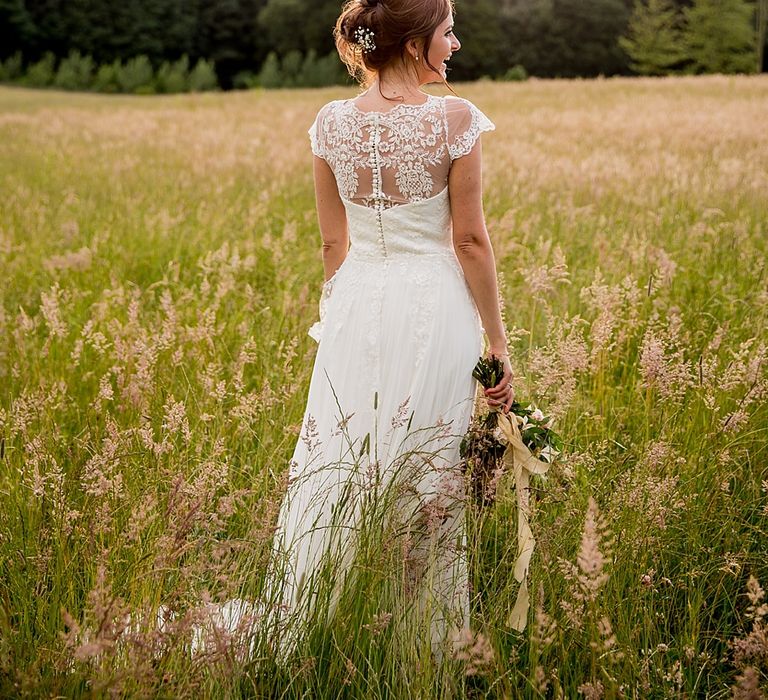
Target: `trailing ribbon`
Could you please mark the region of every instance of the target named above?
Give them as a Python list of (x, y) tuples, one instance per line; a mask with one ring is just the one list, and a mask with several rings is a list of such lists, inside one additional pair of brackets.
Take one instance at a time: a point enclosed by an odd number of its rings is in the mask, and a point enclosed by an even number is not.
[(527, 575), (535, 544), (528, 518), (530, 509), (529, 504), (529, 478), (531, 474), (545, 475), (549, 468), (549, 464), (535, 457), (524, 443), (514, 414), (498, 413), (498, 426), (507, 440), (507, 447), (502, 458), (506, 471), (514, 473), (518, 515), (518, 553), (514, 568), (514, 577), (520, 584), (515, 604), (507, 619), (508, 625), (521, 632), (526, 628), (529, 606), (529, 598)]

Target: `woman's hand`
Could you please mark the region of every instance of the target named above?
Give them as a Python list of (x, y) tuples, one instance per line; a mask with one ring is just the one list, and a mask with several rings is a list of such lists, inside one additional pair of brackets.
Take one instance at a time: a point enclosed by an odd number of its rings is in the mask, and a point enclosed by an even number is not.
[[(484, 390), (485, 395), (489, 405), (492, 406), (498, 405), (503, 407), (502, 409), (505, 414), (509, 412), (511, 405), (514, 401), (514, 389), (512, 385), (512, 370), (510, 361), (507, 354), (497, 355), (503, 364), (503, 376), (496, 386)], [(490, 358), (491, 352), (486, 352), (486, 358)]]

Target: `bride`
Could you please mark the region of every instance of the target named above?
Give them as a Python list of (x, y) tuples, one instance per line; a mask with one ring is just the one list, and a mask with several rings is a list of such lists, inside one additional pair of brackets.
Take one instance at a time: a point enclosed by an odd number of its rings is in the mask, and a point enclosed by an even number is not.
[[(333, 33), (340, 57), (365, 89), (356, 98), (331, 101), (322, 107), (309, 130), (325, 279), (320, 300), (320, 320), (308, 331), (318, 344), (300, 435), (290, 462), (288, 489), (281, 506), (273, 542), (273, 564), (264, 592), (280, 615), (279, 645), (287, 653), (295, 645), (302, 622), (325, 620), (338, 608), (343, 582), (350, 571), (371, 497), (398, 483), (397, 500), (387, 503), (383, 521), (406, 523), (397, 576), (412, 607), (400, 620), (406, 634), (424, 620), (433, 654), (439, 657), (450, 632), (469, 627), (469, 594), (459, 442), (469, 426), (477, 385), (471, 374), (487, 338), (486, 353), (501, 357), (505, 374), (497, 386), (486, 391), (487, 401), (507, 411), (514, 398), (506, 338), (498, 302), (495, 263), (482, 209), (480, 133), (495, 127), (471, 102), (454, 96), (438, 97), (421, 91), (424, 84), (446, 81), (447, 63), (461, 45), (455, 33), (451, 0), (349, 0), (338, 19)], [(392, 525), (386, 533), (403, 532)]]

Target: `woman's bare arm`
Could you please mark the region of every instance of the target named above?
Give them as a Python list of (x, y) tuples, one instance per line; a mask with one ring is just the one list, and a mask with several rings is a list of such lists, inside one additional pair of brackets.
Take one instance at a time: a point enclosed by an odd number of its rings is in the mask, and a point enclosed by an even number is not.
[(335, 273), (346, 257), (349, 243), (346, 213), (344, 205), (339, 194), (333, 171), (325, 160), (315, 155), (313, 167), (315, 191), (318, 220), (322, 241), (322, 252), (325, 281), (329, 280)]
[(489, 341), (489, 352), (504, 356), (505, 376), (494, 389), (486, 391), (486, 395), (496, 403), (511, 404), (511, 398), (507, 401), (507, 385), (511, 380), (511, 366), (507, 354), (507, 341), (499, 305), (495, 258), (485, 222), (482, 204), (482, 152), (479, 139), (470, 153), (453, 161), (448, 180), (453, 226), (453, 241), (455, 250), (476, 305)]
[(449, 189), (453, 227), (453, 241), (455, 250), (472, 293), (489, 340), (491, 351), (506, 352), (506, 340), (498, 300), (498, 292), (494, 254), (486, 226), (482, 204), (482, 183), (481, 148), (479, 140), (470, 153), (453, 161), (449, 177)]

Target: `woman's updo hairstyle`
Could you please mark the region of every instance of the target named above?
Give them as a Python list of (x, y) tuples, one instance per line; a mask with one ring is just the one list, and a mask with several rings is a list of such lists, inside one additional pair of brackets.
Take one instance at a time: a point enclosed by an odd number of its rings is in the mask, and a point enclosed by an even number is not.
[[(437, 68), (429, 63), (428, 58), (432, 35), (453, 8), (453, 0), (347, 0), (335, 25), (334, 34), (335, 44), (340, 57), (351, 75), (365, 87), (369, 85), (374, 75), (384, 68), (402, 61), (406, 68), (417, 70), (418, 64), (407, 49), (407, 43), (411, 40), (422, 41), (422, 60), (427, 67), (436, 72)], [(362, 33), (373, 32), (372, 41), (367, 49), (358, 42)]]

